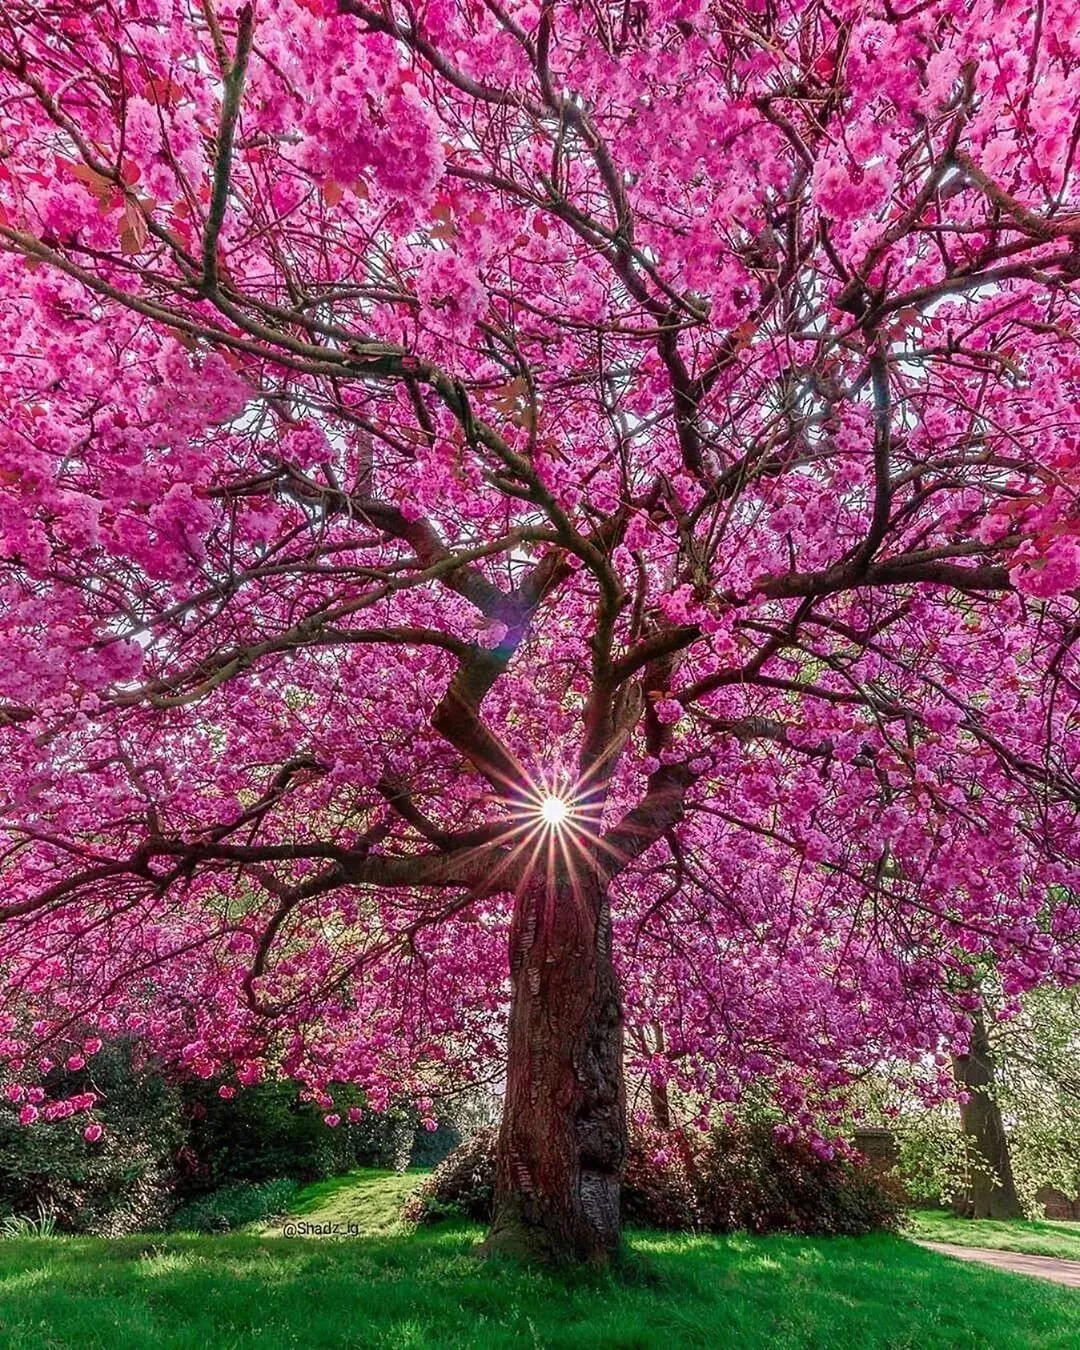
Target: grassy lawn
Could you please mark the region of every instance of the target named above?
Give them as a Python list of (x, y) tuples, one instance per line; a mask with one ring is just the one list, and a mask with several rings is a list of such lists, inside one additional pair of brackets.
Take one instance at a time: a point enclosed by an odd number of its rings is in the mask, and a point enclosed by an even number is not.
[(946, 1260), (897, 1238), (814, 1240), (736, 1237), (717, 1239), (638, 1233), (631, 1235), (631, 1265), (623, 1276), (576, 1275), (569, 1279), (477, 1261), (471, 1251), (479, 1230), (463, 1225), (407, 1234), (395, 1227), (394, 1210), (413, 1179), (368, 1174), (307, 1189), (299, 1198), (297, 1221), (354, 1223), (366, 1234), (358, 1239), (324, 1237), (288, 1238), (252, 1233), (207, 1237), (21, 1240), (0, 1242), (0, 1346), (12, 1350), (76, 1347), (106, 1350), (228, 1350), (232, 1347), (367, 1347), (609, 1347), (627, 1350), (694, 1346), (863, 1348), (1001, 1347), (1070, 1347), (1080, 1344), (1080, 1293)]
[(913, 1235), (927, 1240), (1064, 1258), (1080, 1261), (1080, 1222), (1037, 1220), (1014, 1220), (1004, 1221), (959, 1219), (944, 1211), (916, 1211), (913, 1217)]
[[(402, 1232), (399, 1217), (403, 1201), (425, 1173), (414, 1172), (396, 1173), (387, 1171), (365, 1170), (311, 1184), (298, 1192), (290, 1207), (290, 1216), (316, 1224), (333, 1224), (360, 1229), (365, 1238)], [(264, 1236), (281, 1236), (283, 1226), (280, 1221), (257, 1225), (254, 1230)]]

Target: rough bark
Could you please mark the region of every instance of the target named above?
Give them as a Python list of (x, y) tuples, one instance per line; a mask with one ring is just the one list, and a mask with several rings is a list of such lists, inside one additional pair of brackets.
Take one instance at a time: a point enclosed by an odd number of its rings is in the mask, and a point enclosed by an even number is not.
[(512, 994), (505, 1107), (498, 1147), (494, 1216), (485, 1245), (488, 1252), (548, 1263), (575, 1262), (604, 1263), (617, 1253), (620, 1240), (620, 1178), (626, 1154), (626, 1109), (623, 1070), (623, 1019), (611, 948), (611, 916), (605, 887), (597, 878), (571, 882), (565, 875), (527, 892), (517, 900), (511, 931)]
[(956, 1081), (969, 1095), (969, 1101), (961, 1107), (962, 1129), (967, 1137), (973, 1162), (968, 1189), (953, 1204), (957, 1212), (971, 1218), (1009, 1219), (1024, 1217), (1016, 1189), (1011, 1164), (1007, 1135), (995, 1094), (995, 1068), (985, 1021), (980, 1011), (974, 1018), (969, 1054), (954, 1057), (953, 1064)]

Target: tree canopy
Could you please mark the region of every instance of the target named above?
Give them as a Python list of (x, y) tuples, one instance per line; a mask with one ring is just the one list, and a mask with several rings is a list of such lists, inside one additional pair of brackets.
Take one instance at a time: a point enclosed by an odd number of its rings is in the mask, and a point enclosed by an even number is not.
[(765, 1081), (803, 1124), (884, 1055), (937, 1056), (945, 1089), (977, 968), (992, 962), (1010, 999), (1046, 979), (1077, 980), (1080, 525), (1077, 322), (1080, 42), (1069, 0), (666, 0), (3, 0), (0, 4), (0, 610), (0, 811), (0, 1075), (30, 1121), (37, 1074), (121, 1029), (196, 1073), (251, 1082), (279, 1063), (319, 1092), (346, 1078), (380, 1099), (498, 1073), (512, 973), (542, 986), (527, 954), (537, 931), (600, 887), (634, 1061), (712, 1108)]

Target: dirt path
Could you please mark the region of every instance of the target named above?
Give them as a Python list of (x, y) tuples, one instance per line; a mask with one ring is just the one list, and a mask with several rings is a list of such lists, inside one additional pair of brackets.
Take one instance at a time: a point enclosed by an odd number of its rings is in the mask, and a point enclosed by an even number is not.
[(1080, 1262), (1053, 1257), (1002, 1250), (963, 1246), (947, 1243), (917, 1240), (917, 1245), (944, 1255), (963, 1260), (985, 1264), (1000, 1269), (1041, 1278), (1080, 1289)]

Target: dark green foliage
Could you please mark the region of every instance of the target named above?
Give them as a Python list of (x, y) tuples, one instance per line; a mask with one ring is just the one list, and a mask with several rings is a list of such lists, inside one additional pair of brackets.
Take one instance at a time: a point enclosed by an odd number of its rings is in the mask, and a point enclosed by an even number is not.
[(198, 1083), (185, 1086), (185, 1103), (190, 1122), (186, 1163), (189, 1173), (184, 1189), (212, 1191), (237, 1181), (262, 1182), (289, 1175), (308, 1182), (348, 1169), (351, 1164), (351, 1138), (347, 1130), (331, 1130), (323, 1123), (322, 1114), (312, 1103), (301, 1103), (296, 1084), (272, 1080), (237, 1092), (230, 1100), (221, 1099), (213, 1083)]
[(277, 1179), (260, 1183), (235, 1182), (181, 1205), (173, 1214), (170, 1226), (173, 1230), (209, 1233), (229, 1231), (259, 1220), (285, 1213), (299, 1188), (298, 1183), (287, 1179)]
[(162, 1226), (170, 1210), (174, 1158), (185, 1136), (179, 1094), (167, 1084), (154, 1065), (141, 1060), (136, 1046), (120, 1040), (105, 1048), (80, 1073), (55, 1072), (45, 1081), (49, 1094), (62, 1097), (90, 1089), (100, 1094), (93, 1116), (106, 1127), (101, 1140), (90, 1144), (82, 1136), (88, 1117), (80, 1114), (61, 1121), (19, 1125), (15, 1108), (5, 1105), (0, 1112), (0, 1213), (34, 1216), (41, 1213), (54, 1215), (58, 1230), (108, 1235)]
[(335, 1111), (343, 1120), (335, 1129), (324, 1124), (325, 1109), (310, 1101), (302, 1101), (296, 1083), (271, 1079), (254, 1087), (240, 1090), (231, 1099), (221, 1099), (214, 1084), (192, 1084), (185, 1087), (190, 1124), (187, 1190), (209, 1190), (237, 1180), (260, 1181), (288, 1176), (301, 1181), (312, 1181), (344, 1173), (357, 1166), (404, 1170), (408, 1165), (415, 1127), (415, 1113), (409, 1108), (393, 1108), (383, 1113), (364, 1111), (357, 1123), (348, 1123), (348, 1108), (363, 1108), (363, 1094), (348, 1085), (336, 1085), (333, 1091)]
[(415, 1140), (424, 1131), (418, 1131), (418, 1117), (414, 1107), (402, 1104), (390, 1107), (386, 1112), (365, 1111), (358, 1122), (348, 1126), (352, 1139), (353, 1162), (349, 1165), (403, 1172), (410, 1166)]
[(408, 1165), (413, 1168), (427, 1169), (436, 1167), (460, 1145), (463, 1139), (462, 1131), (454, 1123), (440, 1120), (437, 1130), (431, 1131), (421, 1128), (416, 1130), (412, 1138), (412, 1147)]
[[(695, 1147), (681, 1132), (633, 1131), (630, 1142), (622, 1196), (623, 1217), (626, 1224), (681, 1231), (855, 1235), (898, 1228), (903, 1214), (902, 1198), (866, 1168), (841, 1158), (823, 1159), (801, 1140), (783, 1141), (768, 1124), (715, 1132)], [(409, 1198), (402, 1214), (409, 1222), (427, 1223), (450, 1217), (486, 1222), (490, 1218), (494, 1189), (496, 1131), (480, 1132), (452, 1153)]]

